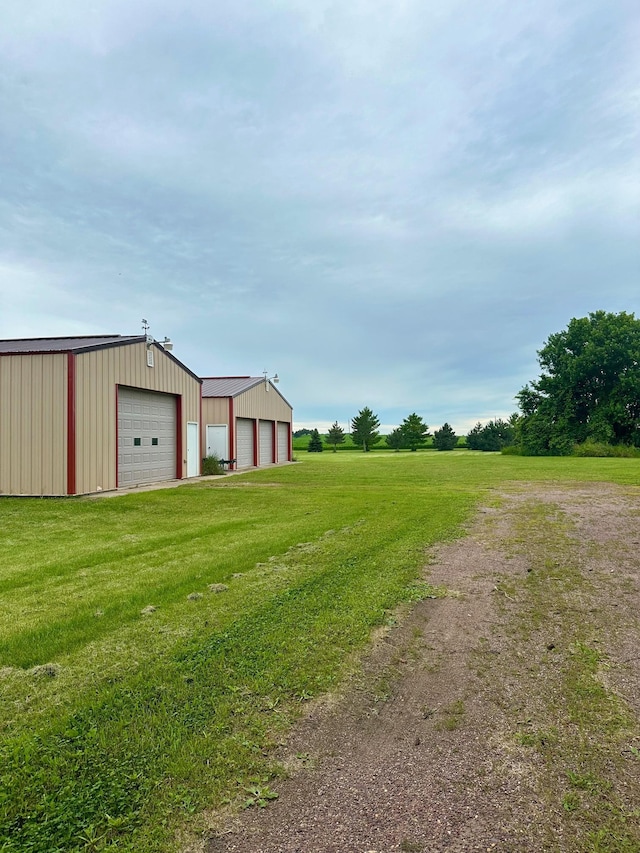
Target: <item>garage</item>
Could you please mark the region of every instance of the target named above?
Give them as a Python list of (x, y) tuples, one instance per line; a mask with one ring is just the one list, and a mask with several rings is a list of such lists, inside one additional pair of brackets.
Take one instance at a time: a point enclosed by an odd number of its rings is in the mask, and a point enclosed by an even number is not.
[(255, 463), (254, 442), (254, 420), (245, 418), (237, 418), (236, 423), (236, 463), (239, 468), (253, 467)]
[(275, 460), (273, 459), (274, 441), (274, 423), (271, 421), (261, 420), (259, 423), (259, 465), (273, 464)]
[(200, 470), (201, 380), (172, 354), (173, 344), (167, 339), (161, 343), (146, 334), (129, 336), (107, 335), (0, 340), (0, 494), (44, 496), (81, 495), (126, 488), (144, 483), (197, 476)]
[(280, 421), (277, 425), (278, 462), (289, 461), (289, 452), (290, 440), (289, 436), (290, 432), (288, 423), (281, 423)]
[(137, 485), (176, 478), (177, 417), (176, 399), (173, 395), (119, 386), (118, 393), (118, 486)]
[(202, 449), (203, 457), (210, 454), (214, 445), (211, 440), (216, 433), (226, 431), (224, 435), (225, 458), (231, 460), (230, 467), (246, 468), (291, 461), (290, 441), (293, 412), (291, 406), (282, 395), (277, 387), (277, 377), (233, 376), (227, 377), (211, 376), (202, 378), (202, 418), (203, 430)]

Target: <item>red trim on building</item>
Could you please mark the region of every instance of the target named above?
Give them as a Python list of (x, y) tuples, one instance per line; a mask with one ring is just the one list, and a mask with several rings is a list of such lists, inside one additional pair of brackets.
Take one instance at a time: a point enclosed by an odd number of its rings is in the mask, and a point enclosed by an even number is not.
[(67, 354), (67, 495), (76, 495), (76, 369), (75, 354), (69, 351)]
[[(236, 459), (235, 436), (235, 425), (234, 404), (233, 399), (231, 396), (229, 399), (229, 459)], [(231, 469), (235, 469), (236, 465), (232, 464), (228, 467)]]
[(176, 479), (183, 479), (183, 434), (182, 411), (182, 395), (176, 395), (176, 443), (177, 447), (176, 462)]
[[(199, 434), (198, 439), (199, 443), (198, 448), (199, 455), (198, 462), (198, 471), (199, 477), (202, 473), (202, 459), (206, 454), (206, 435), (203, 435), (202, 429), (203, 425), (203, 408), (202, 383), (200, 385), (199, 421)], [(206, 434), (206, 427), (205, 432)]]
[(253, 419), (253, 434), (254, 442), (253, 463), (254, 467), (258, 467), (259, 436), (259, 419)]
[(115, 390), (115, 445), (116, 449), (115, 460), (115, 486), (117, 490), (119, 487), (119, 415), (119, 401), (118, 399), (119, 387), (116, 383)]

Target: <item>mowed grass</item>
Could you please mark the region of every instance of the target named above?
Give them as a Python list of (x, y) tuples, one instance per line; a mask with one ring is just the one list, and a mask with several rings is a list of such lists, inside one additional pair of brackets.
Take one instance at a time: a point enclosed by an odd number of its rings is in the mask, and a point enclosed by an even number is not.
[(456, 451), (452, 453), (311, 455), (299, 464), (164, 490), (96, 500), (1, 500), (0, 505), (0, 733), (0, 851), (173, 850), (180, 826), (199, 826), (199, 813), (228, 801), (267, 800), (280, 770), (270, 756), (305, 701), (337, 686), (375, 626), (384, 622), (395, 605), (416, 598), (416, 584), (431, 544), (457, 535), (484, 492), (504, 482), (538, 479), (640, 483), (640, 460), (612, 459), (525, 459)]

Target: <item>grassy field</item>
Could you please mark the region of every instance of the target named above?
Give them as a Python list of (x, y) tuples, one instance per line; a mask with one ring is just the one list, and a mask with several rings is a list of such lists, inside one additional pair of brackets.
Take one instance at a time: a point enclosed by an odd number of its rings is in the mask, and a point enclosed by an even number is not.
[(227, 802), (267, 803), (274, 779), (281, 772), (270, 756), (305, 701), (337, 686), (375, 625), (383, 624), (394, 606), (432, 592), (417, 579), (431, 544), (457, 535), (479, 500), (500, 483), (526, 480), (605, 481), (640, 485), (640, 460), (570, 458), (536, 459), (472, 453), (334, 454), (300, 454), (302, 463), (165, 490), (97, 500), (0, 500), (0, 732), (0, 851), (160, 851), (175, 849), (178, 829), (197, 824), (201, 810)]

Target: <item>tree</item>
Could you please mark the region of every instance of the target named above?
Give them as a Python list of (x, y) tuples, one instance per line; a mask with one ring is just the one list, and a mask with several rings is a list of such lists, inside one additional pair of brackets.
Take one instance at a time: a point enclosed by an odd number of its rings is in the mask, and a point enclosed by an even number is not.
[(429, 434), (427, 425), (420, 416), (413, 412), (403, 421), (399, 428), (404, 440), (403, 446), (407, 447), (412, 451), (416, 451), (418, 447), (424, 445)]
[(378, 417), (368, 407), (364, 407), (352, 421), (351, 425), (352, 433), (352, 439), (355, 445), (362, 447), (367, 453), (376, 442), (379, 436), (377, 430), (380, 425)]
[(308, 452), (323, 452), (323, 445), (322, 440), (317, 429), (314, 429), (311, 434), (311, 437), (307, 448)]
[(640, 321), (631, 313), (622, 312), (618, 314), (596, 311), (583, 318), (571, 320), (565, 330), (551, 335), (538, 352), (541, 375), (522, 389), (517, 396), (522, 415), (518, 428), (523, 453), (561, 455), (571, 453), (574, 444), (589, 441), (640, 446)]
[(385, 441), (389, 448), (397, 452), (403, 447), (405, 446), (404, 437), (400, 429), (401, 428), (396, 428), (390, 433), (386, 436)]
[(335, 453), (337, 449), (337, 445), (344, 443), (345, 439), (344, 432), (336, 420), (327, 433), (327, 443), (333, 445), (333, 452)]
[(512, 416), (508, 422), (501, 419), (490, 420), (484, 427), (479, 421), (467, 435), (467, 447), (471, 450), (477, 450), (489, 452), (494, 451), (500, 451), (504, 447), (508, 446), (514, 443), (516, 431)]
[(456, 447), (458, 439), (451, 426), (446, 421), (439, 430), (434, 431), (434, 438), (433, 443), (435, 448), (440, 451), (445, 451), (452, 450)]
[(293, 437), (296, 438), (302, 437), (307, 435), (311, 435), (313, 431), (309, 429), (305, 428), (304, 428), (296, 430), (292, 433)]

